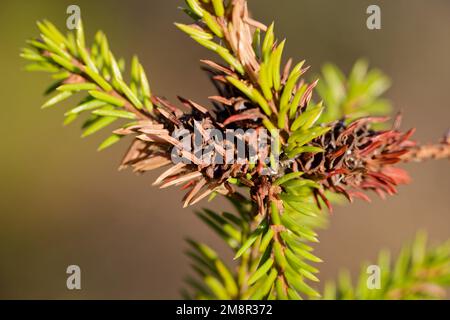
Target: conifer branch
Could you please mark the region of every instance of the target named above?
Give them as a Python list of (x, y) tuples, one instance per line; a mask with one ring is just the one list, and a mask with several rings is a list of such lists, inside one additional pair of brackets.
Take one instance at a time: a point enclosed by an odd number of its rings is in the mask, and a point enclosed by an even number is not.
[(428, 160), (436, 160), (445, 159), (450, 160), (450, 130), (439, 144), (430, 144), (418, 146), (411, 148), (410, 152), (409, 152), (402, 157), (403, 162), (422, 162)]
[[(351, 201), (355, 198), (369, 199), (365, 192), (373, 191), (382, 197), (395, 194), (397, 185), (408, 182), (408, 174), (394, 165), (407, 159), (408, 155), (424, 153), (410, 139), (414, 131), (400, 132), (397, 120), (392, 129), (378, 130), (379, 124), (386, 123), (390, 104), (379, 97), (389, 86), (389, 81), (380, 71), (370, 70), (364, 61), (357, 62), (347, 79), (335, 66), (328, 65), (323, 68), (323, 81), (307, 82), (303, 77), (308, 68), (303, 60), (293, 66), (291, 60), (283, 61), (284, 42), (276, 39), (273, 23), (268, 27), (250, 17), (246, 0), (186, 0), (185, 12), (195, 20), (193, 24), (175, 24), (198, 43), (219, 56), (220, 62), (202, 60), (219, 93), (209, 97), (215, 108), (211, 110), (189, 99), (179, 97), (180, 103), (190, 111), (185, 111), (160, 96), (151, 93), (147, 77), (137, 58), (133, 58), (129, 83), (123, 75), (124, 62), (115, 58), (103, 33), (98, 32), (90, 49), (86, 44), (81, 22), (76, 32), (65, 36), (48, 21), (37, 23), (41, 33), (40, 39), (28, 41), (32, 49), (24, 49), (22, 57), (33, 62), (26, 69), (50, 72), (56, 82), (47, 92), (58, 92), (44, 104), (44, 108), (53, 106), (79, 92), (87, 94), (77, 106), (66, 113), (66, 123), (70, 123), (82, 113), (91, 114), (84, 125), (83, 136), (88, 136), (121, 119), (127, 120), (98, 149), (105, 149), (127, 135), (133, 136), (134, 140), (122, 162), (121, 169), (130, 166), (138, 173), (169, 166), (153, 183), (163, 188), (181, 185), (187, 192), (183, 200), (186, 207), (219, 194), (240, 201), (236, 206), (237, 214), (218, 214), (206, 209), (198, 214), (234, 251), (238, 266), (236, 270), (226, 265), (210, 247), (191, 240), (188, 254), (201, 281), (190, 278), (188, 282), (194, 290), (186, 296), (197, 298), (238, 299), (300, 299), (304, 297), (319, 298), (319, 294), (309, 283), (318, 281), (316, 268), (310, 265), (322, 261), (312, 253), (311, 243), (318, 242), (316, 231), (323, 223), (324, 212), (332, 211), (331, 199), (341, 194)], [(204, 140), (199, 147), (202, 152), (212, 147), (222, 157), (227, 149), (206, 135), (209, 129), (222, 133), (239, 128), (269, 131), (274, 144), (261, 147), (262, 154), (270, 155), (268, 163), (261, 157), (236, 163), (205, 163), (193, 150), (187, 150), (175, 136), (182, 130), (190, 137), (198, 131)], [(254, 140), (240, 136), (247, 150), (256, 148)], [(312, 97), (317, 86), (320, 102), (315, 102)], [(183, 161), (173, 164), (173, 152)], [(232, 141), (232, 151), (237, 153), (237, 141)], [(237, 189), (245, 189), (249, 196), (238, 194)]]
[(343, 118), (354, 119), (370, 116), (385, 116), (390, 114), (392, 110), (391, 102), (381, 97), (391, 85), (388, 77), (377, 69), (370, 69), (366, 60), (358, 60), (347, 77), (346, 75), (334, 65), (329, 63), (324, 65), (322, 69), (322, 73), (317, 87), (317, 91), (320, 97), (324, 102), (326, 108), (321, 120), (325, 122), (329, 122), (339, 120)]

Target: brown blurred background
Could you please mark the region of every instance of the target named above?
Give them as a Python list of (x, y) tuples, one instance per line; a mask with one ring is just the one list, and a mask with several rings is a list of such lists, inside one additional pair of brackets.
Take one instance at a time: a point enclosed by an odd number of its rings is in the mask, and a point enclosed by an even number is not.
[[(57, 108), (43, 112), (38, 107), (44, 102), (43, 91), (51, 83), (47, 75), (26, 73), (18, 53), (26, 38), (37, 35), (35, 20), (47, 18), (64, 28), (67, 6), (75, 1), (20, 1), (3, 0), (0, 5), (0, 24), (1, 46), (0, 54), (1, 126), (2, 148), (0, 162), (0, 298), (137, 298), (141, 299), (178, 298), (183, 278), (191, 271), (183, 253), (185, 246), (183, 239), (188, 236), (207, 242), (225, 252), (224, 246), (190, 211), (181, 209), (181, 194), (177, 189), (159, 190), (150, 186), (155, 174), (137, 177), (129, 172), (117, 172), (117, 166), (127, 143), (101, 153), (94, 151), (103, 137), (80, 139), (79, 123), (62, 128), (62, 111)], [(388, 93), (396, 108), (404, 111), (404, 128), (417, 127), (416, 139), (424, 143), (438, 140), (450, 125), (450, 2), (446, 0), (387, 1), (345, 0), (249, 0), (251, 10), (258, 19), (266, 23), (276, 20), (277, 35), (288, 39), (287, 53), (297, 59), (304, 58), (312, 65), (312, 73), (317, 73), (324, 62), (332, 61), (347, 71), (358, 57), (367, 57), (373, 66), (379, 67), (393, 79), (393, 87)], [(401, 188), (400, 194), (385, 201), (376, 200), (371, 206), (362, 202), (336, 209), (329, 230), (321, 232), (317, 252), (325, 261), (321, 267), (321, 281), (334, 278), (341, 267), (356, 271), (363, 260), (374, 259), (380, 248), (389, 248), (395, 251), (419, 229), (427, 229), (433, 241), (443, 241), (449, 237), (450, 214), (449, 209), (449, 162), (444, 161), (409, 166), (414, 184)], [(178, 93), (204, 103), (213, 90), (197, 61), (206, 55), (205, 51), (174, 28), (173, 21), (189, 21), (178, 8), (183, 1), (137, 1), (78, 1), (89, 36), (101, 28), (106, 32), (117, 55), (129, 59), (133, 53), (138, 54), (147, 70), (154, 91), (173, 99)], [(379, 4), (382, 10), (382, 31), (369, 31), (366, 27), (366, 8), (371, 4)], [(71, 264), (80, 265), (82, 272), (82, 291), (66, 290), (66, 267)], [(199, 205), (218, 209), (229, 206), (223, 201), (217, 199), (212, 203), (203, 202)]]

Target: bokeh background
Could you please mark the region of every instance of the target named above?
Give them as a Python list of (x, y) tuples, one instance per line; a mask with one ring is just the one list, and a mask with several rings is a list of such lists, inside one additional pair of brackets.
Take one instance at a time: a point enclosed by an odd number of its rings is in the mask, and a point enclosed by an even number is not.
[[(47, 75), (26, 73), (18, 52), (26, 39), (37, 35), (35, 20), (47, 18), (64, 28), (67, 5), (79, 4), (89, 36), (97, 29), (105, 30), (117, 55), (129, 59), (134, 52), (139, 55), (149, 75), (153, 91), (173, 99), (178, 93), (205, 103), (213, 88), (199, 68), (198, 60), (208, 54), (173, 27), (173, 21), (189, 21), (178, 8), (183, 1), (130, 0), (124, 1), (2, 0), (0, 6), (0, 88), (1, 92), (0, 125), (1, 148), (0, 165), (0, 298), (48, 299), (61, 298), (130, 298), (147, 299), (178, 298), (183, 279), (191, 271), (183, 253), (186, 248), (183, 239), (188, 236), (208, 242), (230, 256), (219, 240), (189, 210), (182, 210), (180, 203), (182, 195), (177, 189), (159, 190), (150, 186), (157, 173), (141, 176), (116, 170), (127, 143), (101, 153), (94, 151), (103, 137), (80, 139), (79, 124), (62, 128), (62, 110), (53, 109), (43, 112), (38, 108), (44, 101), (43, 92), (50, 82)], [(438, 141), (450, 125), (450, 2), (446, 0), (387, 1), (345, 0), (248, 0), (254, 16), (266, 24), (275, 19), (277, 35), (288, 38), (287, 53), (296, 58), (305, 58), (312, 67), (312, 73), (318, 73), (323, 62), (332, 61), (347, 71), (358, 57), (365, 57), (391, 77), (394, 85), (387, 95), (404, 115), (404, 128), (417, 127), (416, 138), (422, 142)], [(385, 201), (377, 200), (371, 205), (361, 202), (337, 209), (331, 218), (331, 228), (321, 232), (317, 252), (325, 261), (321, 267), (321, 281), (334, 278), (342, 267), (355, 272), (363, 260), (374, 260), (379, 249), (388, 248), (395, 252), (420, 229), (428, 230), (432, 241), (443, 241), (449, 238), (450, 213), (449, 208), (450, 172), (447, 160), (407, 166), (414, 180), (413, 184), (400, 188), (400, 194)], [(366, 27), (366, 8), (371, 4), (379, 4), (382, 10), (382, 31), (369, 31)], [(66, 290), (66, 267), (71, 264), (80, 265), (82, 272), (82, 291)], [(216, 200), (212, 203), (201, 203), (198, 207), (206, 206), (220, 210), (229, 207), (224, 201)]]

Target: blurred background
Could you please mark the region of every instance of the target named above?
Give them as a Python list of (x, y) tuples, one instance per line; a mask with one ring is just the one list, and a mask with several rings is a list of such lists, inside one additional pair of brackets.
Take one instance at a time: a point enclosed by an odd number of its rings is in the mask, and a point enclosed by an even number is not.
[[(148, 73), (153, 91), (172, 99), (178, 94), (203, 102), (214, 91), (205, 74), (200, 71), (198, 59), (208, 56), (205, 50), (191, 41), (173, 26), (174, 21), (189, 21), (177, 7), (184, 4), (179, 0), (161, 1), (152, 0), (98, 1), (2, 0), (0, 6), (0, 71), (1, 108), (0, 207), (0, 298), (46, 299), (65, 298), (149, 299), (178, 298), (183, 279), (191, 270), (183, 253), (186, 248), (183, 238), (190, 236), (208, 243), (230, 256), (220, 241), (187, 209), (181, 209), (182, 194), (177, 189), (159, 190), (150, 186), (157, 173), (137, 177), (128, 171), (118, 172), (116, 168), (127, 146), (127, 142), (100, 153), (94, 151), (104, 136), (80, 139), (79, 123), (62, 128), (62, 106), (44, 112), (38, 108), (45, 100), (43, 93), (50, 83), (48, 75), (26, 73), (19, 52), (26, 39), (37, 35), (36, 20), (46, 18), (65, 29), (66, 9), (69, 4), (78, 4), (89, 36), (99, 29), (106, 31), (115, 54), (129, 60), (134, 53), (138, 54)], [(312, 67), (311, 75), (320, 71), (320, 66), (329, 60), (347, 71), (358, 57), (365, 57), (392, 78), (393, 86), (387, 95), (393, 102), (396, 109), (404, 112), (404, 128), (417, 127), (415, 138), (422, 142), (437, 141), (450, 126), (450, 2), (446, 0), (387, 1), (345, 0), (248, 0), (251, 10), (257, 19), (267, 24), (275, 19), (277, 36), (288, 38), (286, 52), (298, 60), (305, 58)], [(450, 217), (449, 206), (450, 174), (448, 161), (406, 165), (414, 179), (412, 184), (400, 188), (400, 194), (385, 201), (377, 200), (371, 205), (360, 201), (350, 206), (337, 208), (331, 218), (331, 228), (321, 231), (316, 253), (325, 261), (320, 267), (322, 283), (335, 277), (342, 267), (356, 272), (363, 260), (374, 260), (380, 248), (389, 248), (395, 252), (420, 229), (429, 231), (432, 243), (447, 240), (449, 236)], [(366, 28), (366, 7), (377, 3), (382, 9), (382, 30), (373, 32)], [(69, 291), (66, 287), (66, 267), (72, 264), (80, 265), (82, 272), (82, 291)], [(202, 202), (197, 208), (207, 206), (218, 210), (230, 208), (225, 201), (218, 199), (210, 203)]]

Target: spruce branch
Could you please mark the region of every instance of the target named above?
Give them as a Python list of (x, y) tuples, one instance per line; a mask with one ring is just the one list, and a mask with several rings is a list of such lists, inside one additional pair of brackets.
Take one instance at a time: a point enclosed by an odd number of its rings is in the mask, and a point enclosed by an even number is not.
[(441, 141), (440, 143), (436, 144), (429, 144), (418, 146), (411, 148), (410, 152), (409, 152), (402, 157), (403, 162), (422, 162), (428, 160), (436, 160), (445, 159), (450, 160), (450, 130)]
[(317, 91), (320, 97), (324, 102), (326, 108), (321, 120), (325, 122), (329, 122), (339, 120), (343, 118), (354, 119), (370, 116), (381, 116), (390, 115), (392, 108), (390, 102), (382, 97), (391, 84), (389, 78), (378, 69), (369, 69), (369, 65), (367, 61), (363, 60), (358, 60), (354, 65), (348, 77), (335, 65), (328, 63), (323, 66), (319, 82), (317, 87)]
[[(65, 113), (65, 124), (69, 124), (77, 118), (81, 113), (89, 111), (91, 115), (83, 126), (84, 130), (82, 137), (88, 136), (104, 128), (120, 119), (126, 119), (128, 122), (123, 129), (133, 124), (130, 120), (141, 121), (154, 118), (149, 84), (142, 67), (137, 57), (133, 58), (131, 70), (131, 81), (128, 86), (123, 79), (122, 72), (124, 68), (124, 64), (122, 60), (117, 61), (110, 50), (106, 36), (100, 31), (96, 34), (94, 43), (91, 49), (86, 47), (83, 28), (81, 20), (75, 35), (71, 33), (66, 37), (49, 21), (37, 22), (41, 33), (41, 38), (27, 42), (35, 50), (23, 49), (22, 57), (33, 62), (27, 66), (27, 70), (48, 71), (56, 81), (47, 91), (47, 94), (54, 92), (57, 93), (42, 105), (43, 109), (48, 108), (81, 92), (87, 94), (76, 107)], [(100, 151), (119, 141), (121, 135), (114, 133), (99, 146)]]
[[(379, 71), (369, 70), (366, 62), (357, 62), (347, 80), (336, 67), (328, 65), (323, 68), (323, 81), (306, 82), (304, 75), (308, 68), (303, 60), (294, 65), (291, 58), (284, 62), (283, 54), (286, 41), (276, 39), (274, 23), (268, 26), (251, 18), (245, 0), (186, 0), (187, 7), (183, 10), (194, 20), (192, 24), (175, 24), (179, 29), (205, 48), (216, 53), (221, 61), (201, 60), (219, 92), (211, 97), (213, 111), (187, 98), (178, 97), (187, 112), (158, 95), (152, 93), (144, 70), (137, 58), (133, 58), (129, 82), (124, 77), (124, 62), (115, 58), (103, 33), (98, 31), (91, 47), (87, 47), (81, 22), (76, 32), (65, 36), (48, 21), (38, 23), (41, 38), (29, 41), (31, 49), (24, 49), (22, 57), (33, 62), (27, 70), (49, 72), (56, 81), (48, 91), (57, 93), (44, 104), (44, 108), (53, 106), (79, 92), (86, 95), (78, 105), (66, 113), (66, 123), (70, 123), (82, 113), (89, 113), (82, 136), (88, 136), (122, 119), (126, 121), (98, 148), (103, 149), (119, 141), (122, 136), (131, 135), (134, 139), (121, 164), (121, 168), (131, 167), (137, 172), (144, 172), (163, 167), (168, 167), (153, 183), (161, 187), (178, 186), (187, 191), (183, 199), (185, 207), (220, 193), (235, 202), (237, 214), (220, 214), (207, 210), (198, 213), (199, 218), (212, 228), (234, 251), (238, 266), (235, 270), (225, 264), (209, 246), (191, 240), (188, 254), (193, 260), (193, 267), (203, 282), (192, 278), (188, 280), (195, 298), (241, 299), (297, 299), (321, 296), (309, 283), (318, 281), (318, 269), (310, 264), (322, 262), (313, 253), (312, 243), (318, 242), (316, 229), (323, 224), (325, 212), (332, 210), (331, 199), (341, 194), (351, 201), (355, 198), (369, 199), (365, 192), (373, 191), (382, 196), (395, 194), (397, 185), (409, 182), (406, 172), (395, 166), (419, 149), (410, 139), (414, 131), (400, 132), (398, 120), (391, 129), (379, 130), (377, 124), (386, 123), (389, 104), (379, 96), (389, 87), (389, 80)], [(226, 148), (207, 136), (208, 130), (214, 129), (222, 133), (239, 128), (259, 130), (267, 129), (275, 143), (263, 147), (263, 154), (272, 156), (268, 164), (261, 158), (235, 163), (206, 163), (191, 150), (186, 150), (175, 136), (183, 130), (190, 136), (198, 132), (202, 135), (201, 152), (211, 147), (224, 157)], [(247, 149), (255, 148), (255, 140), (240, 136)], [(184, 162), (172, 163), (173, 150)], [(315, 87), (322, 101), (313, 101)], [(237, 142), (233, 140), (232, 151), (236, 154)], [(280, 157), (274, 167), (274, 154)]]

